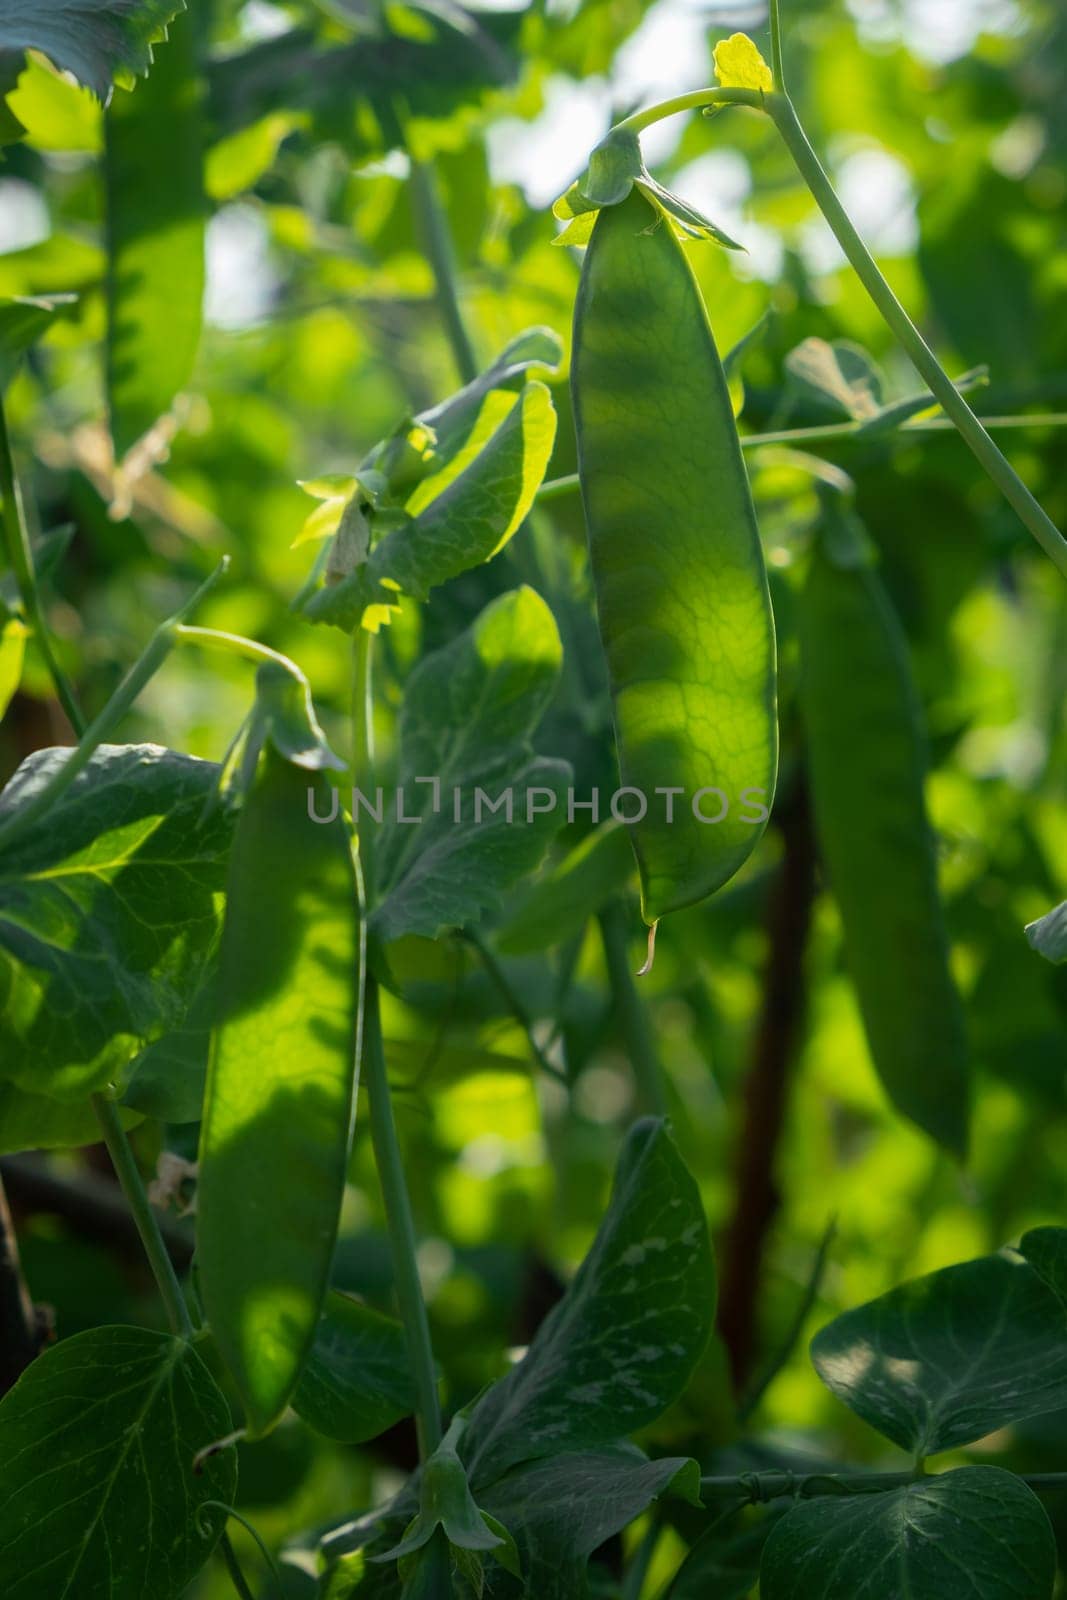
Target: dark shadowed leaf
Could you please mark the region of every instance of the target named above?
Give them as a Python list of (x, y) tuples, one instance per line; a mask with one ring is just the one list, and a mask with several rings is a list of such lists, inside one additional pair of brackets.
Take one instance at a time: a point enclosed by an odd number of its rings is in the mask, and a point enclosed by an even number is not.
[(466, 1445), (475, 1486), (491, 1482), (516, 1463), (622, 1438), (657, 1418), (682, 1392), (709, 1340), (716, 1302), (716, 1276), (700, 1194), (662, 1120), (647, 1119), (634, 1126), (620, 1156), (611, 1203), (592, 1246), (566, 1294), (542, 1324), (521, 1361), (483, 1397), (473, 1413)]
[(1052, 1530), (1041, 1502), (1018, 1477), (995, 1467), (974, 1467), (917, 1480), (913, 1485), (892, 1492), (815, 1499), (798, 1504), (771, 1531), (762, 1562), (760, 1592), (764, 1600), (948, 1600), (1050, 1600), (1055, 1575), (1056, 1555)]
[[(535, 757), (529, 742), (555, 690), (562, 656), (559, 635), (548, 607), (532, 589), (522, 588), (496, 599), (467, 631), (444, 648), (424, 658), (408, 682), (401, 719), (400, 790), (376, 852), (381, 900), (371, 924), (386, 941), (411, 933), (434, 937), (446, 928), (468, 924), (486, 910), (496, 908), (513, 882), (536, 867), (561, 820), (561, 796), (570, 772), (563, 763)], [(460, 795), (460, 820), (456, 822), (456, 792)], [(503, 809), (489, 809), (504, 797)]]
[(308, 1358), (293, 1397), (294, 1409), (314, 1428), (325, 1436), (353, 1444), (374, 1438), (413, 1410), (414, 1399), (404, 1332), (400, 1324), (341, 1292), (331, 1292), (326, 1299)]
[(184, 0), (6, 0), (0, 13), (0, 52), (37, 49), (49, 58), (56, 66), (71, 73), (102, 100), (108, 96), (113, 80), (147, 72), (152, 59), (151, 43), (163, 36), (168, 23), (184, 6)]
[(117, 1326), (95, 1329), (62, 1342), (38, 1358), (0, 1404), (0, 1587), (6, 1600), (38, 1600), (66, 1595), (98, 1600), (175, 1600), (207, 1559), (225, 1523), (225, 1512), (207, 1501), (232, 1502), (236, 1487), (236, 1453), (232, 1447), (213, 1456), (195, 1473), (194, 1456), (231, 1430), (229, 1406), (194, 1348), (185, 1341), (142, 1329)]

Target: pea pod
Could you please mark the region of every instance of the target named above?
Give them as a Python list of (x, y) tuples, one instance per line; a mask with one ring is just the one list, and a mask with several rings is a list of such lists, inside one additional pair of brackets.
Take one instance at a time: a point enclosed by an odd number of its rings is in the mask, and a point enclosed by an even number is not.
[(863, 552), (861, 531), (826, 498), (824, 522), (798, 607), (802, 701), (818, 845), (843, 921), (845, 948), (874, 1064), (894, 1106), (946, 1147), (962, 1156), (967, 1143), (968, 1062), (960, 1001), (950, 973), (947, 936), (937, 882), (936, 851), (923, 800), (926, 763), (922, 715), (911, 673), (905, 636), (878, 575)]
[(315, 1333), (327, 1284), (343, 1193), (352, 1129), (359, 1030), (363, 943), (357, 883), (344, 821), (314, 822), (332, 810), (322, 775), (288, 763), (267, 743), (240, 812), (230, 860), (219, 972), (219, 1012), (212, 1036), (200, 1154), (198, 1253), (202, 1298), (217, 1344), (239, 1388), (252, 1434), (263, 1434), (279, 1418), (297, 1381)]
[[(601, 634), (608, 662), (622, 783), (647, 800), (647, 812), (630, 825), (647, 923), (698, 901), (722, 886), (742, 865), (762, 833), (773, 795), (777, 758), (775, 643), (768, 588), (753, 506), (722, 366), (691, 266), (662, 209), (635, 189), (621, 204), (604, 208), (595, 222), (583, 269), (575, 315), (573, 381), (580, 472)], [(641, 802), (632, 797), (625, 814), (636, 817)]]

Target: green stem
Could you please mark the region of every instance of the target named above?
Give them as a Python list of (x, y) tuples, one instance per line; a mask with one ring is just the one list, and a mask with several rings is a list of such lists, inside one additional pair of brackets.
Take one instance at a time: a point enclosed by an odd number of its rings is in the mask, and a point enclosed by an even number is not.
[[(171, 618), (173, 642), (204, 646), (260, 664), (270, 662), (277, 663), (292, 671), (292, 663), (282, 654), (256, 641), (220, 630), (186, 624)], [(183, 610), (181, 615), (187, 614), (191, 606), (204, 593), (203, 588)], [(216, 574), (208, 581), (214, 583)]]
[(780, 0), (770, 0), (770, 13), (769, 17), (772, 59), (772, 70), (776, 89), (781, 95), (786, 93), (780, 8)]
[(0, 826), (0, 847), (7, 846), (55, 803), (87, 766), (93, 754), (130, 710), (144, 688), (160, 668), (181, 636), (179, 623), (210, 589), (226, 569), (228, 563), (225, 559), (172, 618), (168, 619), (157, 628), (141, 656), (128, 672), (100, 713), (84, 731), (78, 744), (29, 801)]
[(835, 1215), (827, 1224), (816, 1253), (808, 1280), (784, 1340), (764, 1371), (745, 1393), (738, 1406), (737, 1416), (739, 1422), (746, 1422), (757, 1409), (764, 1396), (788, 1363), (802, 1336), (805, 1326), (817, 1299), (837, 1227), (837, 1220)]
[(0, 394), (0, 513), (5, 553), (16, 579), (21, 603), (41, 655), (46, 664), (59, 700), (71, 725), (79, 736), (85, 731), (86, 722), (70, 683), (55, 657), (41, 607), (30, 542), (19, 495), (2, 396)]
[(765, 109), (765, 96), (762, 91), (738, 88), (704, 88), (672, 97), (627, 117), (614, 126), (610, 132), (621, 130), (639, 133), (648, 127), (670, 116), (692, 110), (701, 110), (722, 105), (740, 105), (759, 110)]
[(454, 249), (432, 166), (419, 161), (409, 150), (411, 192), (414, 210), (434, 276), (438, 305), (459, 374), (465, 385), (478, 375), (478, 364), (460, 306)]
[[(914, 1470), (888, 1473), (835, 1473), (795, 1475), (789, 1472), (760, 1472), (731, 1477), (706, 1476), (701, 1478), (701, 1493), (705, 1500), (734, 1499), (755, 1504), (781, 1498), (812, 1498), (854, 1494), (885, 1493), (914, 1485), (923, 1473)], [(1067, 1489), (1067, 1472), (1017, 1476), (1033, 1490)]]
[(179, 1282), (143, 1184), (137, 1164), (114, 1101), (101, 1094), (92, 1095), (92, 1103), (118, 1179), (130, 1208), (174, 1333), (188, 1339), (193, 1334), (193, 1326)]
[(405, 1330), (416, 1395), (416, 1418), (421, 1459), (425, 1460), (441, 1442), (442, 1432), (436, 1373), (427, 1314), (417, 1268), (415, 1232), (395, 1124), (384, 1055), (377, 984), (369, 975), (366, 983), (364, 1072), (369, 1104), (372, 1140), (385, 1209), (395, 1280), (396, 1297)]
[(666, 1103), (663, 1075), (647, 1010), (635, 984), (628, 941), (628, 919), (622, 901), (613, 901), (599, 913), (599, 922), (614, 1012), (630, 1059), (636, 1085), (638, 1107), (643, 1113), (665, 1115)]
[(477, 932), (467, 928), (462, 935), (476, 951), (488, 975), (496, 987), (515, 1020), (525, 1033), (530, 1050), (541, 1070), (565, 1086), (569, 1086), (566, 1074), (550, 1061), (534, 1036), (532, 1021), (522, 1001), (514, 989), (492, 950)]
[[(905, 424), (884, 433), (874, 433), (865, 422), (849, 422), (742, 435), (738, 439), (743, 450), (753, 450), (770, 446), (806, 446), (823, 443), (881, 443), (903, 435), (918, 436), (959, 432), (957, 424), (948, 417), (937, 417)], [(1035, 413), (1030, 415), (991, 416), (980, 419), (984, 428), (1000, 430), (1067, 426), (1067, 413)], [(536, 495), (538, 504), (564, 497), (581, 489), (579, 475), (573, 473), (543, 482)]]
[(243, 1600), (255, 1600), (253, 1593), (240, 1567), (234, 1549), (227, 1533), (223, 1533), (220, 1540), (220, 1545), (224, 1562), (236, 1593)]
[(766, 106), (797, 167), (867, 293), (947, 416), (951, 419), (987, 473), (1025, 525), (1061, 572), (1067, 575), (1067, 542), (1004, 456), (946, 373), (884, 278), (840, 202), (799, 121), (791, 101), (784, 95), (768, 96)]
[[(351, 767), (353, 782), (356, 788), (370, 787), (374, 769), (373, 708), (373, 634), (362, 627), (357, 627), (353, 641), (352, 693), (352, 736)], [(358, 843), (366, 896), (369, 904), (374, 898), (374, 851), (373, 820), (368, 819), (365, 827), (359, 827), (357, 818)]]

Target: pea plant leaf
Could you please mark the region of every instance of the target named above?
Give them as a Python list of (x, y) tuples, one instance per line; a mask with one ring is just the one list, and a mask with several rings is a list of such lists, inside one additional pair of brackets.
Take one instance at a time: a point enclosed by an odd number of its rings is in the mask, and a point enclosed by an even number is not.
[(820, 1377), (852, 1410), (902, 1448), (924, 1456), (972, 1442), (1009, 1423), (1067, 1406), (1067, 1324), (1062, 1303), (1028, 1262), (1000, 1254), (957, 1265), (899, 1286), (881, 1298), (838, 1317), (815, 1336), (811, 1354)]
[(204, 282), (204, 224), (195, 25), (191, 14), (176, 20), (147, 80), (114, 101), (108, 113), (105, 170), (108, 252), (107, 384), (114, 454), (119, 461), (168, 409), (191, 375), (199, 341)]
[[(73, 1101), (124, 1077), (130, 1062), (151, 1041), (181, 1025), (213, 957), (219, 934), (219, 900), (232, 824), (221, 810), (205, 811), (218, 777), (218, 767), (153, 745), (103, 746), (48, 812), (0, 855), (0, 991), (4, 998), (0, 1028), (0, 1072), (24, 1090)], [(70, 752), (52, 748), (27, 758), (0, 797), (0, 818), (29, 801)]]
[(570, 773), (566, 764), (534, 755), (530, 740), (556, 688), (561, 660), (560, 638), (548, 607), (532, 589), (521, 588), (496, 599), (464, 634), (424, 659), (408, 680), (401, 717), (399, 785), (392, 816), (384, 824), (375, 854), (380, 900), (370, 924), (385, 942), (412, 933), (434, 938), (447, 928), (461, 927), (500, 905), (505, 891), (537, 865), (561, 820), (560, 801)]
[[(60, 1101), (22, 1089), (0, 1078), (0, 1154), (32, 1150), (78, 1148), (98, 1140), (100, 1130), (95, 1111), (89, 1103)], [(141, 1120), (141, 1113), (131, 1108), (123, 1112), (124, 1124), (130, 1127)]]
[(1051, 962), (1058, 964), (1067, 962), (1067, 900), (1042, 917), (1027, 925), (1025, 932), (1031, 947)]
[(585, 1570), (591, 1553), (648, 1509), (656, 1499), (673, 1495), (700, 1506), (698, 1463), (674, 1456), (651, 1461), (633, 1446), (615, 1446), (609, 1449), (578, 1449), (518, 1466), (480, 1494), (479, 1504), (512, 1533), (519, 1550), (525, 1577), (524, 1593), (546, 1600), (571, 1600), (587, 1592)]
[(474, 1486), (490, 1483), (515, 1464), (619, 1439), (657, 1418), (682, 1393), (710, 1338), (716, 1302), (716, 1276), (700, 1194), (662, 1120), (645, 1119), (634, 1126), (620, 1155), (610, 1205), (590, 1250), (566, 1294), (542, 1324), (521, 1361), (486, 1393), (473, 1412), (466, 1443)]
[(312, 620), (331, 623), (348, 631), (361, 623), (369, 609), (373, 608), (371, 625), (377, 626), (401, 593), (424, 600), (432, 588), (489, 559), (506, 544), (528, 514), (547, 467), (555, 437), (556, 415), (548, 389), (538, 381), (527, 382), (485, 443), (446, 488), (381, 537), (355, 569), (313, 593), (304, 606)]
[(363, 944), (361, 906), (346, 824), (339, 815), (322, 824), (310, 815), (329, 815), (321, 773), (289, 763), (268, 742), (244, 798), (231, 851), (200, 1149), (197, 1242), (203, 1303), (220, 1351), (239, 1389), (252, 1435), (268, 1433), (289, 1401), (313, 1342), (328, 1284), (352, 1136), (361, 1021)]
[(184, 8), (184, 0), (6, 0), (0, 14), (0, 53), (37, 49), (62, 70), (68, 71), (102, 100), (107, 100), (113, 82), (146, 73), (153, 59), (151, 45), (164, 35), (167, 24)]
[(191, 1343), (146, 1329), (114, 1326), (94, 1329), (61, 1342), (36, 1359), (0, 1403), (0, 1498), (5, 1509), (0, 1525), (0, 1587), (6, 1600), (38, 1600), (45, 1595), (75, 1595), (93, 1600), (177, 1600), (207, 1558), (226, 1523), (221, 1504), (231, 1503), (236, 1489), (236, 1453), (232, 1448), (215, 1453), (194, 1471), (196, 1453), (230, 1432), (229, 1405)]
[(1020, 1241), (1019, 1251), (1067, 1309), (1067, 1228), (1045, 1226), (1028, 1231)]
[(0, 388), (10, 378), (19, 356), (45, 333), (57, 315), (62, 315), (78, 301), (75, 295), (17, 297), (0, 299)]
[(516, 80), (519, 69), (518, 47), (523, 11), (499, 12), (436, 4), (396, 14), (381, 7), (375, 34), (324, 48), (312, 29), (296, 28), (213, 62), (210, 72), (212, 120), (222, 133), (230, 133), (281, 109), (306, 114), (315, 140), (337, 142), (354, 154), (369, 155), (400, 145), (404, 135), (394, 107), (401, 102), (406, 106), (408, 135), (416, 137), (422, 155), (455, 145), (457, 128), (465, 126), (489, 93)]
[(885, 1596), (908, 1596), (910, 1600), (994, 1600), (1050, 1600), (1055, 1577), (1056, 1551), (1052, 1530), (1041, 1502), (1019, 1478), (996, 1467), (967, 1467), (919, 1480), (896, 1491), (801, 1501), (771, 1530), (759, 1574), (762, 1600), (885, 1600)]
[(18, 616), (8, 616), (0, 619), (0, 718), (5, 713), (19, 686), (21, 679), (28, 628)]
[(589, 918), (623, 887), (633, 872), (633, 856), (625, 826), (611, 820), (593, 831), (559, 861), (554, 862), (509, 909), (509, 916), (497, 934), (496, 943), (503, 954), (516, 955), (550, 948), (579, 934)]
[(293, 1395), (293, 1407), (313, 1429), (325, 1436), (351, 1444), (372, 1440), (414, 1409), (414, 1397), (404, 1333), (400, 1324), (348, 1295), (332, 1290), (326, 1298), (307, 1360)]

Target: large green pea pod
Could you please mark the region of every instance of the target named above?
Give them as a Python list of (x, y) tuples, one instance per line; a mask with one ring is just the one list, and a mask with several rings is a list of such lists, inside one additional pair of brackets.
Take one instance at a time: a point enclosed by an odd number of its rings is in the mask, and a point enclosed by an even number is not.
[(244, 1403), (250, 1433), (263, 1434), (277, 1421), (293, 1391), (312, 1341), (328, 1283), (350, 1148), (356, 1083), (363, 949), (358, 885), (345, 820), (313, 821), (331, 814), (331, 798), (321, 773), (290, 764), (269, 741), (261, 751), (240, 812), (229, 866), (226, 911), (220, 958), (218, 1019), (213, 1031), (201, 1143), (198, 1194), (199, 1285), (210, 1326)]
[(874, 1065), (894, 1106), (961, 1159), (966, 1152), (969, 1072), (962, 1008), (950, 971), (948, 941), (937, 881), (936, 849), (923, 798), (927, 761), (922, 713), (911, 673), (905, 636), (869, 554), (869, 542), (854, 519), (827, 495), (822, 525), (798, 607), (802, 703), (818, 845), (842, 919), (846, 953)]
[[(773, 798), (777, 760), (775, 643), (765, 566), (727, 385), (701, 296), (683, 247), (659, 206), (634, 189), (622, 203), (599, 212), (586, 255), (575, 311), (573, 383), (580, 471), (601, 634), (608, 662), (622, 784), (640, 792), (649, 809), (629, 829), (640, 872), (643, 914), (649, 924), (716, 891), (742, 866), (763, 831)], [(629, 797), (624, 814), (636, 816), (640, 801)]]

